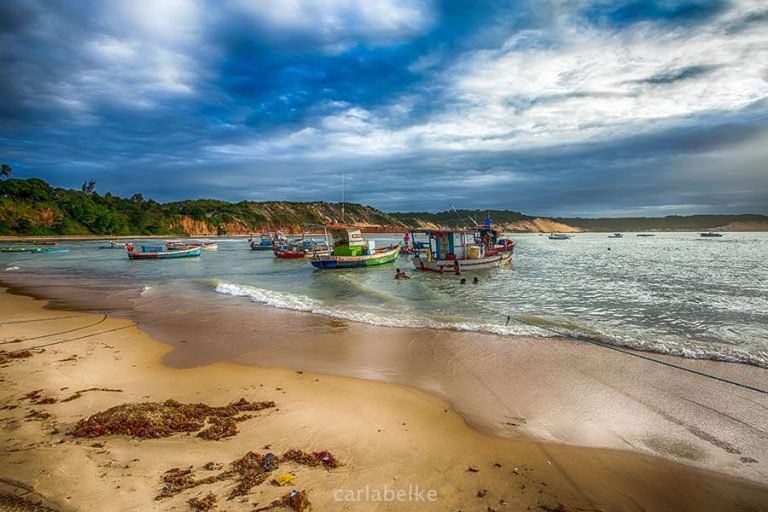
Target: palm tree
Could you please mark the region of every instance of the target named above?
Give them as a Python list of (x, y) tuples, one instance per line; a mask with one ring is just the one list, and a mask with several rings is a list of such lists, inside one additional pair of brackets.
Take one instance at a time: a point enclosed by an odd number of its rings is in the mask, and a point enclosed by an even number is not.
[(4, 163), (3, 163), (0, 168), (0, 178), (9, 178), (12, 172), (12, 168), (8, 165)]

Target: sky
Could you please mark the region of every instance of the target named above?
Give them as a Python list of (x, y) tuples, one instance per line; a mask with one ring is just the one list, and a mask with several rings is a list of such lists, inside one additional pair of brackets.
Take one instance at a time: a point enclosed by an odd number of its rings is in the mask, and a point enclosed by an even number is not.
[(385, 211), (441, 211), (449, 208), (506, 209), (547, 216), (653, 216), (705, 213), (768, 213), (768, 4), (763, 0), (528, 0), (524, 1), (354, 0), (129, 0), (3, 0), (0, 7), (0, 161), (12, 165), (14, 178), (41, 177), (56, 186), (75, 188), (94, 178), (97, 192), (128, 196), (137, 193), (162, 202), (185, 199), (341, 201), (343, 180), (345, 200), (371, 205)]

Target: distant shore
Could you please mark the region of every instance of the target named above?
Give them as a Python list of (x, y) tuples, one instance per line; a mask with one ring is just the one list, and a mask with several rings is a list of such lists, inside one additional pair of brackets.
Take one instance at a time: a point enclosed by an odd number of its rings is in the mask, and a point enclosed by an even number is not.
[[(224, 363), (180, 370), (161, 365), (172, 349), (138, 330), (131, 322), (74, 312), (44, 309), (45, 302), (0, 292), (2, 350), (18, 352), (30, 348), (29, 356), (2, 360), (2, 365), (0, 494), (41, 502), (55, 510), (189, 510), (188, 500), (212, 495), (224, 509), (245, 511), (264, 506), (293, 490), (304, 491), (317, 510), (504, 510), (625, 510), (629, 501), (642, 510), (768, 510), (768, 487), (638, 453), (567, 446), (553, 443), (503, 439), (474, 431), (443, 399), (404, 386), (288, 370), (257, 368)], [(79, 438), (69, 435), (78, 420), (119, 404), (173, 400), (223, 406), (239, 399), (276, 401), (276, 406), (238, 424), (239, 434), (216, 442), (185, 435), (146, 440), (122, 436)], [(190, 468), (196, 480), (218, 475), (248, 452), (281, 454), (292, 448), (318, 452), (329, 449), (344, 465), (334, 470), (288, 464), (274, 475), (290, 470), (296, 479), (285, 489), (267, 482), (255, 486), (243, 498), (227, 501), (233, 482), (224, 478), (161, 499), (164, 473), (171, 468)], [(684, 454), (694, 447), (659, 436), (655, 442)], [(388, 489), (400, 492), (401, 500), (373, 501)], [(552, 382), (529, 381), (529, 390), (548, 388)], [(552, 395), (537, 407), (559, 408)], [(74, 400), (74, 392), (93, 389)], [(605, 406), (611, 408), (612, 397), (604, 396)]]
[[(246, 239), (252, 236), (256, 239), (261, 233), (255, 232), (253, 233), (242, 233), (221, 235), (201, 234), (177, 234), (155, 235), (124, 235), (120, 236), (102, 235), (80, 235), (40, 236), (22, 235), (16, 236), (6, 235), (0, 236), (0, 243), (26, 243), (52, 241), (58, 242), (75, 241), (101, 241), (143, 239), (156, 239), (169, 240), (189, 238), (217, 239), (226, 238), (241, 238)], [(673, 233), (698, 233), (705, 232), (709, 230), (652, 230), (624, 231), (622, 233), (652, 233), (656, 234)], [(384, 235), (402, 235), (407, 231), (383, 231), (366, 228), (360, 229), (364, 234), (373, 235), (377, 234)], [(768, 232), (768, 226), (762, 230), (714, 230), (724, 234), (729, 233)], [(520, 234), (546, 234), (550, 231), (504, 231), (513, 235)], [(607, 234), (614, 233), (614, 231), (568, 231), (574, 234)], [(285, 233), (290, 236), (300, 236), (305, 233)], [(323, 235), (322, 231), (310, 234), (315, 237)]]

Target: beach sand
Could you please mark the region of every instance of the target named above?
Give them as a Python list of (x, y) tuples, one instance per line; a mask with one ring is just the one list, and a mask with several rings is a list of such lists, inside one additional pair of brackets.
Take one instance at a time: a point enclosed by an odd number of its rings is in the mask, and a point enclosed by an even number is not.
[[(695, 510), (732, 511), (768, 510), (768, 488), (755, 482), (762, 473), (747, 474), (751, 481), (636, 452), (537, 441), (523, 428), (510, 440), (474, 428), (441, 396), (390, 382), (380, 382), (284, 369), (261, 368), (224, 362), (199, 367), (173, 368), (162, 363), (174, 359), (172, 346), (158, 342), (128, 320), (44, 308), (45, 302), (0, 292), (0, 349), (12, 351), (64, 341), (32, 352), (31, 357), (7, 359), (0, 364), (0, 493), (18, 493), (57, 510), (191, 510), (187, 500), (214, 492), (220, 510), (255, 510), (293, 489), (306, 491), (314, 510), (578, 510)], [(273, 400), (277, 405), (239, 423), (237, 436), (213, 442), (185, 433), (148, 441), (120, 435), (91, 439), (69, 436), (77, 420), (119, 404), (168, 400), (223, 406), (241, 398), (253, 401)], [(162, 475), (171, 468), (193, 468), (196, 479), (218, 474), (221, 470), (203, 469), (208, 462), (226, 465), (251, 451), (281, 454), (292, 448), (310, 451), (330, 450), (344, 465), (334, 469), (286, 464), (277, 473), (291, 469), (297, 477), (288, 488), (262, 483), (245, 496), (227, 500), (235, 481), (223, 480), (189, 489), (167, 499), (155, 499), (163, 490)], [(536, 424), (535, 411), (540, 409), (549, 421), (573, 421), (570, 415), (545, 411), (574, 410), (568, 401), (580, 394), (586, 423), (594, 402), (610, 403), (619, 396), (600, 396), (604, 386), (573, 390), (549, 374), (535, 380), (523, 379), (513, 382), (521, 399), (519, 425)], [(697, 425), (681, 426), (680, 439), (663, 432), (647, 442), (687, 458), (706, 457), (683, 435)], [(532, 368), (542, 355), (522, 340), (514, 347)], [(81, 389), (106, 388), (114, 391), (88, 391), (75, 400), (61, 402)], [(493, 407), (494, 401), (486, 395), (478, 397), (475, 408)], [(752, 426), (754, 436), (765, 440), (765, 423)], [(729, 452), (722, 467), (726, 473), (738, 455)], [(387, 489), (403, 500), (384, 501)], [(41, 389), (37, 403), (23, 396)], [(753, 407), (767, 409), (762, 397), (755, 398)], [(594, 368), (593, 375), (623, 371)], [(559, 357), (577, 358), (576, 354), (555, 350)], [(323, 339), (322, 324), (314, 323), (313, 330)], [(342, 329), (334, 338), (356, 334)], [(701, 425), (698, 440), (709, 429)], [(668, 376), (663, 385), (677, 384)], [(641, 423), (646, 432), (654, 424)], [(58, 320), (27, 322), (66, 316)]]

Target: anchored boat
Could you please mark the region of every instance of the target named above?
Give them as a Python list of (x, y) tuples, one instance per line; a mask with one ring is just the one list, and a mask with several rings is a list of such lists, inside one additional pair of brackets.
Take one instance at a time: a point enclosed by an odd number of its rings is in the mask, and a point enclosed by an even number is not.
[(559, 233), (551, 233), (548, 238), (551, 240), (567, 240), (572, 238), (572, 235)]
[(173, 259), (187, 257), (199, 257), (202, 251), (202, 247), (198, 247), (186, 249), (164, 251), (162, 246), (142, 246), (141, 251), (137, 251), (133, 246), (127, 246), (127, 252), (129, 259), (133, 260), (148, 259)]
[(372, 266), (390, 263), (396, 259), (401, 249), (400, 245), (395, 245), (384, 248), (377, 249), (373, 240), (365, 241), (359, 228), (345, 225), (327, 225), (326, 233), (331, 235), (333, 240), (332, 253), (325, 255), (316, 255), (312, 257), (311, 263), (315, 268), (324, 269), (362, 267)]
[(723, 235), (722, 233), (714, 232), (708, 232), (704, 233), (700, 233), (700, 236), (703, 237), (722, 237)]
[(508, 240), (502, 241), (495, 238), (496, 232), (487, 224), (477, 230), (433, 230), (429, 229), (417, 230), (411, 230), (411, 237), (425, 234), (430, 242), (425, 255), (416, 253), (412, 260), (417, 270), (440, 272), (461, 272), (500, 266), (511, 262), (515, 242)]
[(623, 234), (618, 232), (608, 236), (608, 238), (623, 238)]
[(287, 243), (286, 238), (278, 233), (264, 233), (260, 235), (260, 240), (256, 241), (251, 238), (248, 240), (252, 250), (261, 251), (273, 250), (275, 246)]

